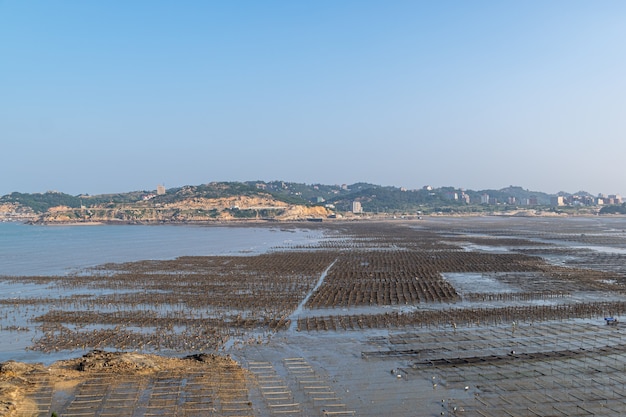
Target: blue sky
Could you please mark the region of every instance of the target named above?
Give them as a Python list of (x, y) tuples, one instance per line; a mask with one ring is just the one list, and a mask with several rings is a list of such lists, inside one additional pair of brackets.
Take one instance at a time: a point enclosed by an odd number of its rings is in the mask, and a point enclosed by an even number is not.
[(428, 184), (480, 190), (515, 185), (542, 192), (575, 191), (626, 195), (623, 171), (626, 147), (626, 2), (622, 1), (301, 1), (32, 1), (0, 0), (0, 193), (53, 191), (94, 194), (155, 189), (159, 182), (171, 187), (216, 181), (273, 180), (331, 184), (366, 182), (415, 188)]

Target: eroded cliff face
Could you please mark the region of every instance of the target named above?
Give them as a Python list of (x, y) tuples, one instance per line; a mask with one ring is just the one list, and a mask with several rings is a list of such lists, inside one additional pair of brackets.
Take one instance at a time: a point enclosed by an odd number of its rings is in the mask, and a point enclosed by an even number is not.
[(26, 221), (35, 219), (37, 216), (30, 207), (25, 207), (21, 206), (16, 203), (4, 203), (0, 205), (0, 221)]
[(283, 220), (303, 220), (311, 218), (326, 218), (330, 213), (325, 207), (310, 207), (298, 205), (292, 205), (267, 197), (236, 196), (223, 198), (191, 198), (167, 204), (157, 204), (150, 202), (140, 202), (133, 204), (120, 204), (78, 209), (61, 206), (53, 207), (36, 220), (42, 223), (99, 222), (145, 223), (180, 222), (234, 221), (264, 219)]
[(296, 206), (290, 206), (281, 217), (280, 220), (297, 220), (311, 218), (326, 218), (330, 213), (326, 208), (317, 206), (316, 207)]
[(241, 196), (234, 197), (218, 198), (211, 199), (209, 198), (193, 198), (187, 199), (177, 202), (164, 205), (163, 207), (182, 210), (198, 209), (205, 210), (210, 210), (215, 209), (220, 210), (237, 208), (242, 209), (287, 208), (289, 204), (269, 198)]

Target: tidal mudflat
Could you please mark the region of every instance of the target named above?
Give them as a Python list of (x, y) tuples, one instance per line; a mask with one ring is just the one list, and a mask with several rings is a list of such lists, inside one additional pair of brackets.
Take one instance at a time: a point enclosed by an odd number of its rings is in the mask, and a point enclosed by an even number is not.
[[(419, 221), (328, 223), (309, 226), (324, 232), (324, 238), (310, 243), (277, 247), (267, 253), (232, 256), (187, 256), (174, 259), (105, 264), (73, 275), (2, 277), (0, 351), (18, 343), (29, 362), (44, 362), (40, 366), (4, 362), (1, 373), (7, 415), (149, 416), (154, 415), (307, 416), (380, 415), (417, 416), (460, 415), (474, 416), (617, 415), (625, 413), (626, 330), (620, 321), (607, 324), (606, 317), (619, 318), (626, 312), (626, 218), (517, 218), (479, 217), (475, 218), (429, 218)], [(87, 353), (86, 358), (53, 363), (56, 359), (80, 358)]]

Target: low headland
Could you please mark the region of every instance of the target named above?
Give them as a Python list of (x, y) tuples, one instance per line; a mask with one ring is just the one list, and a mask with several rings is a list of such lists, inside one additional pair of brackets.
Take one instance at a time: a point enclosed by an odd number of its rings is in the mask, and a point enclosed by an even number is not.
[(511, 186), (504, 189), (475, 191), (444, 187), (437, 189), (430, 187), (415, 190), (362, 183), (338, 186), (256, 181), (243, 183), (224, 182), (174, 188), (101, 195), (82, 195), (74, 196), (54, 191), (33, 194), (13, 193), (0, 197), (0, 221), (25, 221), (40, 224), (102, 224), (218, 223), (314, 221), (373, 219), (408, 219), (426, 216), (462, 216), (485, 215), (521, 216), (585, 216), (603, 214), (626, 214), (626, 207), (618, 195), (594, 197), (583, 191), (575, 194), (562, 193), (551, 195)]

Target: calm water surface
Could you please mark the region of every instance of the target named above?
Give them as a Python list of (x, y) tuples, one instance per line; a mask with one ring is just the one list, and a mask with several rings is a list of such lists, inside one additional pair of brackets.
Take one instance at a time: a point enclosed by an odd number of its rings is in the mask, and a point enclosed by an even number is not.
[[(230, 227), (169, 225), (147, 226), (112, 225), (68, 226), (35, 226), (16, 223), (0, 223), (0, 276), (59, 275), (80, 271), (85, 268), (111, 262), (122, 262), (151, 259), (170, 259), (187, 255), (246, 255), (264, 253), (274, 248), (315, 243), (322, 238), (323, 232), (319, 230), (295, 229), (283, 229), (279, 227)], [(11, 304), (0, 305), (0, 363), (9, 360), (50, 363), (56, 360), (78, 356), (84, 352), (62, 351), (50, 354), (26, 350), (41, 333), (30, 319), (47, 311), (50, 306), (14, 309)], [(52, 284), (37, 284), (18, 281), (0, 280), (0, 297), (4, 299), (47, 296), (55, 298), (68, 295), (68, 290)], [(27, 327), (30, 331), (17, 331), (7, 330), (7, 326)], [(82, 290), (88, 294), (94, 291)], [(107, 290), (100, 290), (100, 295)], [(71, 292), (79, 293), (80, 289)]]
[(303, 229), (289, 230), (267, 227), (227, 227), (171, 225), (145, 226), (110, 225), (70, 226), (38, 226), (15, 223), (0, 223), (0, 275), (15, 275), (64, 274), (84, 268), (110, 262), (123, 262), (150, 259), (171, 259), (181, 256), (251, 254), (263, 253), (272, 248), (300, 244), (312, 243), (320, 239), (323, 232)]

